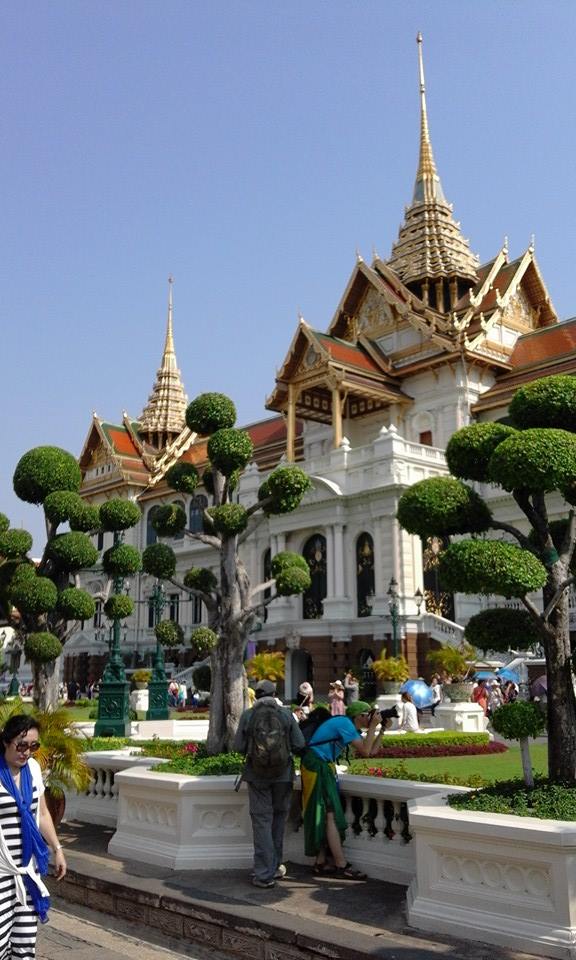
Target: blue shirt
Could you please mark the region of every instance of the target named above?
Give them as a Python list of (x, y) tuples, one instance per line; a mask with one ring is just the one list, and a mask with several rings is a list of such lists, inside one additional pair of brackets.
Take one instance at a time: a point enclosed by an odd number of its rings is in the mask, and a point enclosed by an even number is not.
[[(308, 745), (320, 759), (334, 763), (349, 743), (360, 738), (360, 733), (349, 718), (344, 716), (336, 716), (325, 721), (314, 733)], [(321, 742), (327, 740), (332, 741), (327, 743)]]

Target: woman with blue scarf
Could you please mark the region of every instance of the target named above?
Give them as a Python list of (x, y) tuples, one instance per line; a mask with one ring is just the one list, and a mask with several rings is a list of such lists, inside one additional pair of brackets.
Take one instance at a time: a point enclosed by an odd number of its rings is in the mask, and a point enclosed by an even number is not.
[(50, 847), (54, 854), (55, 875), (59, 880), (66, 875), (66, 862), (44, 796), (44, 788), (39, 763), (31, 756), (40, 748), (38, 724), (28, 715), (19, 714), (10, 718), (0, 736), (0, 958), (17, 957), (21, 960), (32, 960), (35, 956), (37, 921), (46, 922), (50, 903), (48, 890), (41, 878), (47, 873)]

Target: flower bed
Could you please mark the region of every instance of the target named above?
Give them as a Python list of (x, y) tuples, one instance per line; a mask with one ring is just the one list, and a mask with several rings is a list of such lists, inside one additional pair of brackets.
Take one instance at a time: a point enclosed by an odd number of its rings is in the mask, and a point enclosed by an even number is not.
[(165, 758), (169, 760), (176, 760), (180, 758), (201, 757), (206, 756), (206, 747), (205, 743), (156, 739), (147, 741), (140, 741), (136, 742), (130, 738), (112, 737), (108, 738), (101, 737), (97, 738), (88, 738), (84, 746), (84, 752), (93, 752), (117, 750), (133, 746), (137, 751), (139, 756), (149, 756)]
[(366, 760), (352, 760), (347, 772), (352, 775), (363, 776), (400, 780), (408, 780), (416, 782), (454, 785), (471, 787), (477, 789), (489, 785), (490, 781), (479, 774), (460, 775), (453, 775), (446, 773), (439, 773), (435, 774), (430, 772), (419, 773), (414, 771), (409, 771), (402, 762), (387, 767), (379, 766), (368, 766)]
[(489, 743), (461, 744), (449, 744), (433, 743), (421, 745), (409, 743), (403, 743), (393, 747), (387, 744), (380, 748), (374, 756), (381, 758), (414, 758), (437, 757), (462, 756), (503, 753), (507, 752), (509, 748), (503, 743), (494, 741)]
[(576, 792), (573, 787), (550, 783), (542, 778), (536, 780), (534, 788), (528, 788), (522, 780), (515, 780), (503, 782), (466, 794), (452, 795), (448, 797), (448, 804), (457, 809), (479, 811), (489, 813), (505, 814), (551, 820), (576, 821)]
[[(234, 775), (240, 773), (244, 766), (244, 758), (241, 754), (235, 753), (222, 754), (211, 757), (197, 751), (188, 750), (186, 754), (175, 757), (164, 763), (155, 765), (150, 769), (154, 772), (163, 774), (168, 773), (175, 773), (193, 776), (205, 776)], [(191, 748), (198, 745), (190, 744), (186, 746)]]

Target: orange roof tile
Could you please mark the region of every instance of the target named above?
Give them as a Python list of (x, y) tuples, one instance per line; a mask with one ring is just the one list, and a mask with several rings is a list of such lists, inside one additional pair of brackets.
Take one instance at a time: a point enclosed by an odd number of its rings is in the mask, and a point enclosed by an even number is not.
[(333, 360), (347, 365), (351, 365), (381, 375), (382, 370), (371, 357), (358, 347), (330, 337), (322, 334), (317, 334), (319, 340), (324, 348), (328, 350)]
[(560, 357), (576, 350), (576, 318), (561, 323), (552, 325), (524, 335), (518, 338), (510, 361), (513, 368), (534, 364), (556, 357)]

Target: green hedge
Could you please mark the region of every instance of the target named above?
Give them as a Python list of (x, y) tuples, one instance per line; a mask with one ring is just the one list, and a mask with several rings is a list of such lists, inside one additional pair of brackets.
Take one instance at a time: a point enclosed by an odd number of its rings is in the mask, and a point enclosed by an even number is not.
[(153, 772), (164, 773), (177, 773), (192, 776), (207, 776), (236, 775), (244, 769), (244, 758), (241, 754), (233, 753), (227, 754), (220, 754), (212, 757), (184, 756), (177, 757), (166, 763), (155, 765), (151, 768)]
[(427, 734), (409, 733), (397, 735), (389, 734), (386, 735), (383, 742), (387, 746), (400, 746), (407, 743), (413, 746), (422, 746), (431, 744), (456, 745), (462, 746), (469, 745), (484, 745), (490, 743), (490, 738), (488, 733), (461, 733), (449, 731), (434, 731)]

